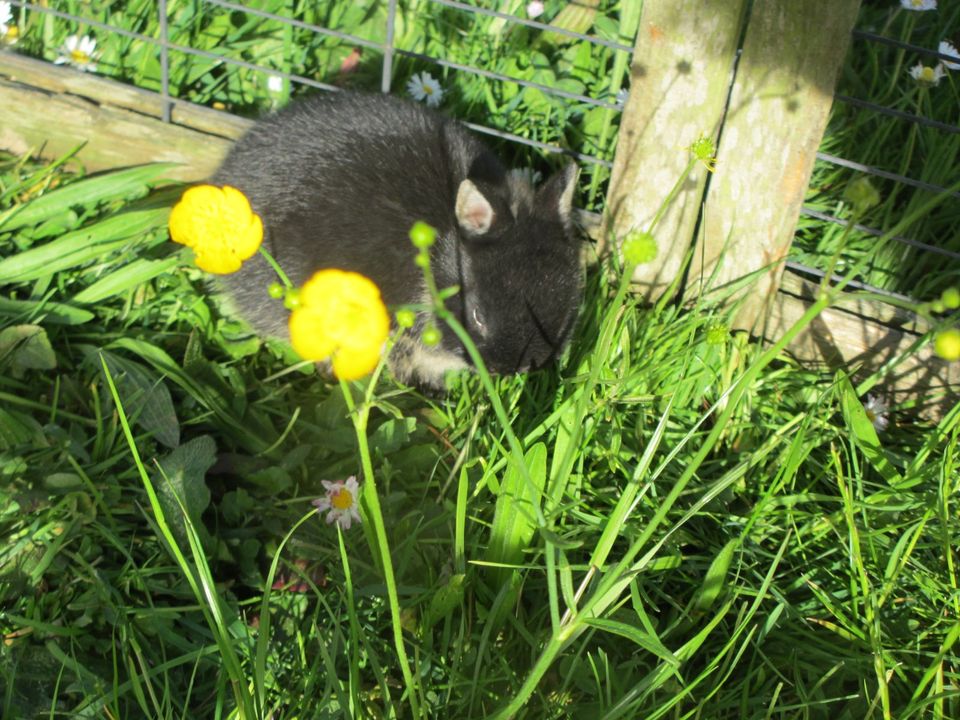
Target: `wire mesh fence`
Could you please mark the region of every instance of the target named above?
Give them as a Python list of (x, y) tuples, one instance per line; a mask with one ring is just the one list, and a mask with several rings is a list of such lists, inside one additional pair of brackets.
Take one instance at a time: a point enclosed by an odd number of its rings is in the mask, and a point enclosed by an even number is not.
[[(338, 3), (208, 0), (187, 4), (175, 2), (50, 2), (11, 0), (19, 35), (16, 51), (83, 66), (82, 58), (64, 55), (67, 36), (95, 35), (97, 46), (88, 59), (98, 73), (140, 85), (163, 98), (163, 120), (177, 123), (177, 106), (186, 101), (253, 116), (303, 93), (352, 87), (404, 94), (409, 80), (428, 74), (444, 97), (440, 108), (464, 120), (474, 130), (492, 137), (515, 164), (543, 166), (542, 154), (572, 156), (585, 167), (582, 203), (587, 210), (601, 211), (629, 77), (636, 20), (617, 2), (547, 3), (548, 13), (534, 17), (520, 0), (482, 3), (451, 0), (378, 0)], [(859, 280), (863, 286), (893, 296), (934, 292), (951, 279), (947, 273), (932, 281), (928, 268), (960, 261), (960, 186), (956, 182), (960, 134), (954, 105), (932, 99), (933, 86), (899, 92), (912, 61), (947, 69), (952, 55), (915, 42), (914, 37), (933, 38), (938, 29), (914, 25), (893, 38), (891, 21), (876, 29), (881, 8), (867, 7), (855, 35), (836, 99), (833, 121), (820, 153), (787, 269), (803, 273), (823, 273), (842, 229), (853, 222), (854, 232), (835, 269), (842, 270), (847, 252), (873, 252), (878, 260)], [(931, 196), (944, 194), (952, 200), (904, 225), (891, 213), (852, 221), (841, 191), (851, 179), (863, 176), (877, 182), (882, 192), (896, 195), (905, 215)], [(923, 142), (933, 133), (949, 136), (950, 157), (931, 158), (923, 154)], [(877, 66), (887, 62), (890, 71), (878, 79)], [(864, 144), (864, 132), (880, 139)], [(955, 12), (944, 24), (958, 23)]]
[[(838, 249), (823, 238), (838, 237), (852, 222), (851, 251), (874, 253), (875, 261), (862, 277), (865, 287), (882, 295), (926, 297), (936, 294), (955, 281), (960, 257), (960, 204), (960, 175), (957, 171), (958, 133), (955, 79), (948, 76), (952, 56), (940, 51), (945, 37), (959, 28), (955, 10), (942, 19), (928, 13), (906, 14), (901, 25), (894, 25), (892, 7), (877, 8), (875, 3), (863, 8), (835, 99), (832, 121), (817, 157), (818, 162), (791, 256), (798, 269), (824, 269), (824, 259)], [(852, 179), (869, 177), (883, 198), (895, 197), (895, 204), (886, 204), (885, 210), (854, 219), (842, 203), (842, 190)], [(943, 76), (943, 86), (917, 77), (925, 66), (934, 78)], [(944, 201), (928, 212), (919, 212), (925, 202), (940, 196)], [(925, 40), (929, 45), (918, 45), (914, 38)], [(837, 267), (843, 270), (844, 256)]]
[[(127, 58), (99, 54), (98, 71), (160, 93), (168, 103), (165, 119), (172, 120), (178, 100), (220, 105), (245, 115), (255, 114), (310, 89), (333, 91), (345, 86), (403, 92), (398, 79), (418, 71), (441, 74), (447, 93), (457, 93), (455, 112), (474, 130), (514, 145), (572, 157), (586, 167), (595, 206), (611, 165), (617, 119), (623, 104), (616, 94), (625, 81), (632, 40), (620, 41), (619, 28), (607, 22), (607, 37), (555, 26), (500, 11), (452, 1), (340, 3), (348, 8), (338, 27), (300, 18), (330, 19), (331, 12), (304, 11), (299, 18), (277, 12), (290, 3), (237, 3), (224, 0), (204, 0), (185, 24), (182, 10), (165, 0), (141, 4), (153, 6), (153, 13), (123, 13), (137, 20), (124, 27), (109, 10), (110, 3), (77, 5), (73, 10), (17, 0), (11, 4), (21, 9), (21, 19), (30, 13), (61, 20), (72, 33), (96, 33), (101, 48), (111, 34), (131, 41), (126, 54), (159, 53), (159, 65), (154, 69), (141, 63), (136, 74)], [(549, 31), (605, 54), (605, 65), (612, 66), (611, 57), (620, 53), (619, 78), (596, 78), (591, 89), (570, 77), (558, 80), (548, 64), (512, 73), (490, 68), (517, 66), (510, 60), (526, 47), (515, 34), (517, 30)], [(469, 27), (479, 18), (488, 24), (480, 29), (500, 45), (481, 65), (480, 58), (459, 58), (435, 52), (450, 33), (479, 32)], [(477, 111), (486, 94), (499, 97), (536, 94), (538, 123), (515, 124), (510, 111), (492, 114)], [(60, 47), (39, 37), (41, 23), (26, 27), (20, 45), (28, 52), (55, 60)], [(222, 21), (239, 24), (237, 35), (248, 38), (242, 43), (212, 42), (207, 29)], [(602, 133), (578, 130), (570, 117), (588, 115), (592, 109), (604, 113)], [(284, 82), (283, 93), (264, 92), (269, 83)], [(521, 151), (514, 156), (531, 163), (534, 157)], [(395, 33), (399, 17), (402, 33)], [(189, 24), (205, 28), (198, 33)], [(193, 60), (202, 64), (188, 68)]]

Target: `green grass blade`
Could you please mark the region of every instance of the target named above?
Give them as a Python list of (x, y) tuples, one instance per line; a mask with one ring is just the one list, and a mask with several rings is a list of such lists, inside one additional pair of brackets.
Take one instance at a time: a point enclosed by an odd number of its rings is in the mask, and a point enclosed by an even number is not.
[(175, 268), (180, 261), (179, 254), (162, 260), (137, 259), (104, 277), (86, 288), (72, 298), (73, 302), (80, 304), (98, 303), (113, 296), (135, 288)]
[(164, 195), (136, 205), (89, 226), (68, 233), (52, 241), (10, 256), (0, 260), (0, 284), (31, 281), (99, 259), (133, 241), (138, 241), (140, 248), (150, 247), (164, 241), (166, 237), (150, 238), (150, 233), (166, 226), (170, 209), (169, 205), (170, 195)]
[(883, 478), (893, 487), (901, 487), (904, 481), (903, 477), (896, 469), (884, 451), (875, 428), (868, 416), (847, 375), (839, 375), (838, 380), (844, 417), (854, 443), (860, 449), (864, 456)]
[(586, 626), (596, 628), (625, 638), (639, 647), (666, 662), (670, 666), (677, 669), (680, 665), (680, 659), (666, 648), (657, 636), (646, 633), (633, 625), (618, 621), (604, 618), (588, 618), (583, 621)]
[[(509, 565), (517, 565), (522, 561), (523, 553), (532, 540), (537, 528), (537, 518), (546, 479), (546, 446), (542, 443), (537, 443), (528, 450), (524, 458), (530, 481), (526, 481), (523, 471), (513, 462), (509, 463), (501, 483), (490, 533), (490, 540), (485, 558), (488, 562)], [(499, 568), (494, 571), (494, 579), (497, 584), (505, 583), (511, 573), (510, 568)]]
[(22, 205), (0, 225), (0, 232), (6, 232), (29, 226), (35, 226), (60, 214), (67, 208), (82, 206), (89, 207), (108, 200), (133, 197), (139, 194), (144, 194), (162, 178), (163, 174), (177, 166), (172, 163), (155, 163), (92, 176), (46, 193)]
[(223, 612), (222, 602), (217, 591), (200, 539), (185, 508), (181, 509), (194, 564), (190, 564), (177, 543), (175, 534), (166, 519), (161, 502), (141, 459), (118, 392), (105, 359), (102, 359), (102, 365), (111, 395), (116, 406), (123, 433), (149, 499), (154, 516), (169, 550), (175, 559), (198, 601), (209, 626), (217, 642), (237, 702), (247, 717), (255, 717), (253, 710), (253, 699), (250, 695)]

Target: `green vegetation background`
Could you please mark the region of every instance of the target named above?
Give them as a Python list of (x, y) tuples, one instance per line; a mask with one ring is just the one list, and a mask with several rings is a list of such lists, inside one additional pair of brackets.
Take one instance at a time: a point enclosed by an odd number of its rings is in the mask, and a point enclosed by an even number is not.
[[(372, 394), (369, 440), (391, 547), (417, 704), (430, 717), (486, 717), (526, 692), (522, 717), (864, 718), (960, 717), (956, 642), (960, 632), (957, 568), (958, 408), (933, 427), (897, 406), (879, 435), (861, 405), (868, 393), (884, 396), (879, 378), (816, 374), (726, 332), (726, 311), (706, 299), (693, 308), (643, 307), (620, 291), (616, 267), (591, 271), (581, 326), (569, 355), (557, 369), (497, 382), (513, 431), (527, 449), (528, 479), (545, 487), (543, 528), (522, 511), (529, 487), (509, 458), (508, 441), (476, 377), (463, 377), (448, 399), (425, 398), (384, 378)], [(24, 156), (0, 161), (0, 715), (4, 717), (409, 717), (412, 707), (393, 644), (383, 576), (362, 529), (343, 534), (308, 516), (322, 480), (358, 474), (357, 439), (340, 389), (291, 364), (285, 348), (260, 342), (224, 312), (206, 277), (184, 265), (166, 237), (166, 214), (182, 189), (164, 182), (162, 165), (90, 177)], [(627, 79), (625, 55), (423, 2), (400, 2), (398, 46), (615, 102)], [(611, 159), (619, 112), (400, 58), (393, 83), (400, 93), (412, 72), (432, 71), (445, 88), (444, 111), (531, 138)], [(273, 69), (361, 87), (378, 86), (381, 58), (365, 49), (358, 71), (341, 76), (352, 44), (198, 2), (170, 2), (173, 42), (226, 54)], [(958, 136), (838, 105), (823, 150), (940, 185), (955, 182)], [(957, 79), (920, 89), (905, 71), (922, 57), (857, 40), (844, 71), (841, 92), (957, 124)], [(69, 33), (95, 33), (101, 73), (157, 88), (159, 54), (148, 44), (35, 13), (19, 13), (21, 51), (53, 59)], [(857, 278), (925, 300), (956, 281), (957, 265), (855, 233), (847, 238), (840, 271), (861, 262)], [(250, 115), (286, 100), (293, 87), (271, 96), (263, 73), (192, 56), (173, 61), (172, 94)], [(259, 0), (246, 4), (379, 41), (383, 38), (385, 3)], [(960, 9), (948, 3), (932, 13), (897, 12), (895, 2), (866, 3), (859, 25), (930, 48), (958, 29)], [(153, 37), (158, 33), (155, 2), (67, 2), (57, 7)], [(835, 226), (803, 220), (794, 249), (796, 259), (824, 268), (841, 240)], [(911, 237), (958, 251), (957, 203), (945, 203), (910, 226)], [(909, 214), (930, 194), (878, 180), (883, 201), (866, 221), (884, 229)], [(818, 163), (808, 203), (847, 218), (841, 192), (855, 173)], [(601, 2), (583, 30), (628, 44), (635, 27), (619, 2)], [(587, 171), (580, 204), (601, 210), (606, 170)], [(498, 144), (507, 161), (544, 170), (549, 160), (516, 145)], [(563, 610), (590, 604), (597, 616), (572, 622)], [(554, 0), (543, 18), (556, 20), (567, 3)], [(501, 7), (522, 15), (524, 3), (507, 1)]]

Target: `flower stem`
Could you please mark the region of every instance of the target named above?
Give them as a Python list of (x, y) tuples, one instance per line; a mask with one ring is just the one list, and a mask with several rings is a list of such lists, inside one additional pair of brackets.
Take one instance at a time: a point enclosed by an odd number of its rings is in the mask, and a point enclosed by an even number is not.
[(673, 187), (658, 209), (647, 230), (653, 236), (655, 228), (677, 196), (698, 161), (697, 157), (693, 156)]
[[(358, 408), (351, 393), (349, 383), (340, 379), (340, 387), (355, 427), (364, 479), (362, 493), (373, 529), (377, 547), (370, 548), (375, 554), (379, 554), (388, 596), (394, 642), (401, 670), (407, 690), (408, 698), (414, 719), (421, 717), (417, 690), (411, 670), (404, 643), (397, 586), (371, 459), (367, 437), (368, 418), (371, 405), (369, 401), (369, 390), (365, 402)], [(372, 388), (376, 383), (378, 373), (375, 372), (367, 388)], [(378, 369), (383, 366), (382, 360)]]
[(285, 287), (289, 289), (293, 288), (293, 284), (277, 262), (269, 252), (261, 245), (259, 251), (266, 261), (273, 269)]
[[(512, 429), (512, 425), (488, 370), (475, 344), (463, 326), (447, 308), (441, 298), (429, 264), (423, 268), (426, 285), (434, 304), (433, 313), (453, 331), (463, 345), (469, 355), (506, 437), (513, 459), (526, 483), (532, 483), (524, 457), (523, 445)], [(533, 507), (539, 528), (547, 524), (539, 503), (535, 503)]]

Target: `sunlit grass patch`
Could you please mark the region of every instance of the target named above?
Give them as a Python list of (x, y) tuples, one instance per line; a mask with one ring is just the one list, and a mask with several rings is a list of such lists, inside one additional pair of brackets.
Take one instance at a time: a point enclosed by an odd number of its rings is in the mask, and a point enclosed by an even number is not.
[[(347, 386), (324, 377), (278, 342), (258, 339), (230, 313), (208, 278), (168, 239), (169, 211), (185, 190), (158, 164), (86, 176), (67, 162), (4, 157), (0, 161), (0, 717), (146, 717), (490, 717), (507, 709), (522, 717), (960, 717), (956, 642), (960, 636), (956, 546), (960, 408), (935, 423), (920, 420), (868, 376), (814, 370), (732, 331), (723, 295), (650, 305), (626, 292), (630, 268), (611, 257), (590, 270), (576, 338), (561, 362), (528, 376), (492, 378), (463, 373), (448, 397), (425, 397), (382, 374)], [(797, 252), (839, 273), (893, 287), (907, 271), (926, 313), (948, 318), (957, 308), (955, 273), (914, 266), (857, 233), (804, 222)], [(908, 219), (921, 202), (881, 181), (853, 184), (848, 171), (819, 168), (813, 198), (865, 222)], [(178, 28), (214, 43), (232, 35), (251, 56), (271, 62), (302, 41), (276, 23), (244, 24), (225, 12), (205, 27), (189, 5), (177, 5)], [(873, 132), (867, 117), (847, 132), (839, 119), (825, 148), (851, 143), (859, 158), (917, 167), (896, 129)], [(261, 102), (255, 73), (241, 81), (215, 64), (192, 66), (195, 99), (249, 109)], [(492, 19), (463, 28), (451, 9), (430, 20), (495, 59), (500, 44), (527, 42), (534, 33), (498, 35)], [(445, 108), (457, 114), (503, 107), (495, 92), (444, 76)], [(563, 133), (576, 133), (578, 112), (522, 91), (523, 132), (540, 133), (530, 96)], [(936, 160), (922, 168), (932, 182), (946, 181), (954, 141), (919, 130), (909, 136)], [(125, 64), (157, 70), (131, 43), (125, 56), (98, 35), (98, 72)], [(899, 73), (870, 75), (869, 96), (912, 90), (905, 59)], [(949, 236), (953, 207), (945, 202), (911, 229)], [(627, 247), (626, 263), (655, 261), (659, 248), (641, 228)], [(960, 356), (957, 331), (942, 319), (936, 341), (941, 356)], [(88, 31), (49, 23), (41, 50), (50, 56), (68, 34)], [(152, 29), (151, 3), (130, 3), (121, 20)], [(339, 72), (352, 50), (329, 41), (329, 72)], [(362, 12), (320, 2), (304, 13)], [(438, 332), (456, 332), (438, 315)], [(611, 20), (596, 31), (617, 34)]]

